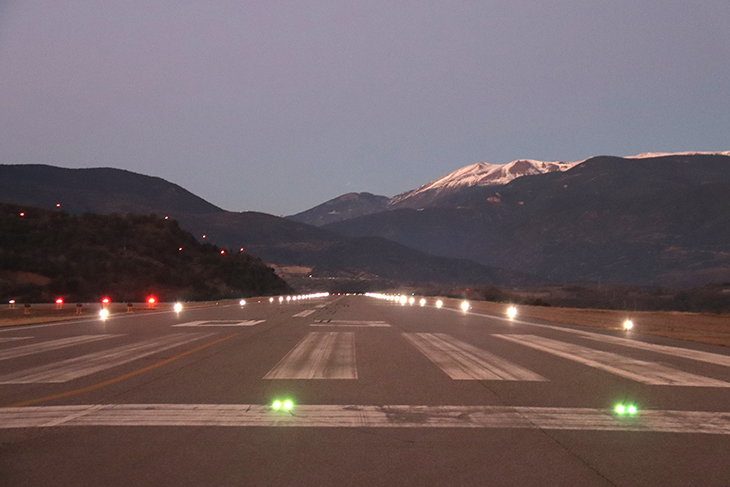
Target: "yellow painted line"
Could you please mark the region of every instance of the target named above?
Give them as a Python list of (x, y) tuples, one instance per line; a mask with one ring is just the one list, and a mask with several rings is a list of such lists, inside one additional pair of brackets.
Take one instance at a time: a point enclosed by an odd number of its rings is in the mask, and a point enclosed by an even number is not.
[(215, 340), (175, 356), (156, 363), (109, 380), (105, 381), (82, 388), (40, 398), (21, 402), (2, 407), (22, 407), (32, 405), (57, 399), (64, 398), (95, 390), (110, 385), (114, 384), (164, 365), (204, 349), (232, 338), (240, 334), (236, 333), (220, 339)]

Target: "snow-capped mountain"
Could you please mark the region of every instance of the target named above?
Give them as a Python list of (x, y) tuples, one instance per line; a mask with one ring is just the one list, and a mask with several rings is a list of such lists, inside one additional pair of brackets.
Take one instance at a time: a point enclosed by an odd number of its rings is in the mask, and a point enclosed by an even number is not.
[(389, 206), (394, 207), (409, 207), (413, 208), (427, 206), (435, 200), (471, 186), (483, 186), (504, 185), (519, 177), (541, 174), (558, 171), (565, 171), (584, 161), (574, 162), (551, 162), (523, 159), (519, 159), (503, 165), (493, 164), (482, 162), (463, 167), (443, 177), (425, 184), (413, 190), (398, 195), (390, 199)]
[[(518, 178), (558, 171), (564, 172), (588, 160), (571, 162), (545, 161), (526, 159), (519, 159), (506, 164), (493, 164), (481, 162), (462, 167), (440, 178), (425, 184), (413, 190), (402, 193), (391, 198), (364, 193), (351, 193), (335, 198), (315, 207), (287, 218), (299, 222), (320, 226), (348, 219), (401, 208), (420, 209), (441, 204), (442, 199), (470, 187), (479, 186), (494, 186), (505, 185)], [(683, 152), (671, 153), (657, 152), (645, 153), (622, 158), (637, 160), (680, 156), (690, 158), (696, 156), (730, 156), (730, 151), (717, 152)]]

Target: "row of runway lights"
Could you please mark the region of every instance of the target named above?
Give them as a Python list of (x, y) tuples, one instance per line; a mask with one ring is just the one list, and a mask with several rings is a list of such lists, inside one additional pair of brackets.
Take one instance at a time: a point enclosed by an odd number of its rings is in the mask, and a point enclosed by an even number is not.
[[(286, 302), (303, 300), (329, 296), (331, 293), (316, 293), (314, 294), (287, 296), (279, 296), (278, 299), (279, 303), (283, 303), (286, 299)], [(100, 310), (99, 315), (103, 320), (109, 317), (109, 312), (106, 306), (111, 303), (109, 301), (106, 297), (102, 302), (103, 308)], [(182, 311), (182, 305), (180, 302), (176, 302), (173, 307), (173, 310), (178, 313)], [(246, 301), (242, 299), (239, 302), (240, 307), (246, 305)], [(268, 302), (272, 303), (275, 301), (274, 297), (270, 297)]]
[[(382, 299), (398, 303), (402, 305), (409, 304), (414, 305), (416, 301), (415, 296), (408, 297), (404, 295), (395, 295), (376, 293), (365, 293), (366, 296)], [(506, 314), (510, 319), (514, 319), (517, 315), (517, 309), (514, 305), (510, 305), (507, 309)], [(623, 329), (629, 331), (633, 329), (634, 325), (633, 320), (627, 319), (623, 324)], [(467, 312), (471, 307), (468, 301), (464, 301), (459, 305), (463, 312)], [(421, 298), (419, 302), (421, 307), (425, 306), (427, 302), (425, 298)], [(435, 304), (437, 308), (441, 308), (443, 305), (443, 301), (437, 300)]]
[[(402, 295), (393, 295), (377, 293), (365, 293), (365, 296), (391, 301), (403, 305), (407, 304), (414, 305), (416, 301), (413, 296), (409, 297)], [(278, 296), (279, 303), (311, 299), (330, 296), (329, 292), (302, 295), (288, 296)], [(102, 301), (103, 307), (99, 312), (100, 318), (105, 319), (109, 316), (109, 311), (105, 308), (109, 303), (108, 297)], [(515, 306), (508, 306), (506, 314), (510, 319), (514, 319), (517, 315), (517, 310)], [(634, 325), (633, 320), (627, 319), (623, 324), (624, 330), (629, 331), (633, 329)], [(471, 307), (468, 301), (463, 301), (460, 306), (463, 312), (467, 312)], [(182, 303), (176, 302), (173, 307), (173, 310), (178, 313), (182, 311)], [(438, 300), (434, 303), (437, 308), (443, 307), (443, 300)], [(426, 305), (428, 300), (421, 298), (418, 303), (422, 307)], [(247, 302), (243, 299), (239, 301), (239, 306), (244, 306)], [(268, 302), (272, 303), (276, 300), (274, 297), (270, 297)], [(154, 298), (150, 298), (150, 303), (154, 303)]]
[[(375, 293), (366, 293), (366, 296), (373, 297), (390, 301), (403, 305), (407, 304), (414, 305), (416, 300), (413, 296), (409, 297), (402, 295), (394, 295)], [(516, 307), (510, 306), (507, 311), (507, 314), (511, 320), (516, 317), (517, 313)], [(466, 313), (471, 307), (468, 301), (463, 301), (459, 307)], [(422, 307), (426, 305), (428, 301), (424, 298), (419, 299), (419, 305)], [(434, 303), (437, 308), (441, 308), (443, 305), (443, 300), (438, 300)]]
[[(322, 293), (317, 293), (304, 295), (284, 296), (278, 296), (278, 301), (281, 305), (284, 301), (288, 302), (318, 298), (327, 297), (331, 294), (328, 292), (324, 292)], [(270, 296), (269, 301), (271, 303), (275, 302), (275, 298)], [(242, 299), (241, 305), (246, 304)]]

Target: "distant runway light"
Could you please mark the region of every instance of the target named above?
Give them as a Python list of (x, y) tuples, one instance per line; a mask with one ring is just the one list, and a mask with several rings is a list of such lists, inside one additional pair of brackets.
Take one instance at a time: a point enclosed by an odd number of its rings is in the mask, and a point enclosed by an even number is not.
[(401, 296), (400, 299), (400, 303), (404, 305), (405, 303), (406, 305), (407, 300), (408, 299), (404, 296)]
[(507, 311), (508, 316), (510, 319), (514, 319), (515, 318), (517, 314), (517, 310), (516, 307), (512, 306), (510, 306)]
[(469, 305), (468, 301), (463, 301), (461, 305), (461, 309), (465, 312), (469, 310), (470, 309), (470, 305)]
[(272, 297), (270, 297), (269, 300), (270, 303), (273, 303), (274, 302), (274, 298)]
[(624, 330), (631, 330), (634, 326), (633, 322), (630, 320), (626, 320), (623, 325)]
[(178, 302), (176, 304), (175, 302), (174, 308), (173, 308), (175, 312), (181, 312), (182, 308), (182, 304)]
[(437, 308), (441, 308), (443, 306), (443, 302), (440, 300), (439, 299), (436, 303)]
[(239, 301), (239, 305), (242, 306), (244, 306), (246, 303), (246, 301), (242, 299), (242, 300)]
[(426, 302), (426, 300), (422, 298), (420, 301), (420, 305), (421, 307), (425, 306)]
[(415, 298), (411, 297), (408, 301), (410, 305), (413, 305), (415, 302)]
[(101, 319), (105, 319), (108, 318), (109, 314), (109, 311), (106, 309), (102, 309), (101, 311), (100, 309), (99, 315)]

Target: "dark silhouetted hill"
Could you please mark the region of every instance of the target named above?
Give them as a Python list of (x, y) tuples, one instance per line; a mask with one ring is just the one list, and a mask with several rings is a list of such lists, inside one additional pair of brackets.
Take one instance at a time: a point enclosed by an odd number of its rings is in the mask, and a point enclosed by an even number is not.
[(189, 233), (181, 229), (177, 222), (154, 216), (87, 215), (71, 216), (63, 212), (0, 203), (0, 298), (28, 301), (49, 301), (61, 295), (68, 301), (95, 301), (106, 295), (117, 301), (141, 301), (151, 293), (163, 300), (184, 299), (193, 300), (287, 293), (291, 291), (288, 285), (260, 260), (244, 253), (232, 252), (221, 253), (221, 249), (209, 244), (201, 244)]

